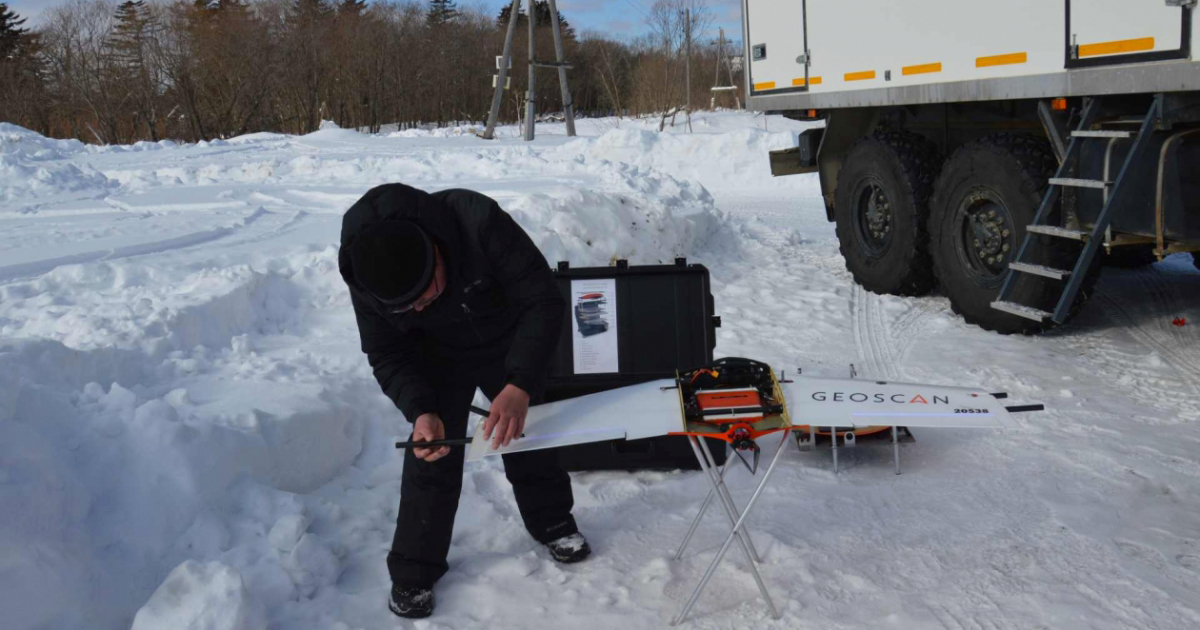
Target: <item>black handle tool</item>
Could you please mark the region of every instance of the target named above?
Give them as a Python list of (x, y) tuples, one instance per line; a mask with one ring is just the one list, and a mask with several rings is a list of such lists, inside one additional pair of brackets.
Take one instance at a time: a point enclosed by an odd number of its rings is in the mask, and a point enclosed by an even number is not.
[[(460, 446), (467, 446), (471, 444), (473, 440), (472, 438), (455, 438), (430, 441), (414, 441), (396, 442), (394, 446), (398, 449), (419, 448), (439, 448), (445, 446), (451, 447)], [(489, 412), (481, 408), (471, 405), (470, 411), (485, 418), (489, 416)]]

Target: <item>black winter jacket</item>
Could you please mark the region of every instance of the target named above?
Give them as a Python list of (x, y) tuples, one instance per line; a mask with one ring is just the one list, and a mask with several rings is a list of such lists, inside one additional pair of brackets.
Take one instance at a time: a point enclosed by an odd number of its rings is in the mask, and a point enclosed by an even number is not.
[[(387, 184), (368, 191), (343, 217), (339, 269), (349, 288), (363, 348), (381, 388), (411, 423), (424, 414), (436, 412), (437, 399), (429, 377), (434, 364), (445, 365), (458, 361), (505, 361), (508, 382), (536, 397), (543, 391), (547, 366), (558, 343), (567, 308), (546, 261), (531, 239), (493, 199), (472, 191), (457, 189), (429, 194), (402, 184)], [(447, 268), (447, 285), (440, 297), (421, 312), (396, 313), (362, 289), (355, 279), (348, 248), (364, 228), (376, 222), (409, 219), (421, 225), (438, 244)]]

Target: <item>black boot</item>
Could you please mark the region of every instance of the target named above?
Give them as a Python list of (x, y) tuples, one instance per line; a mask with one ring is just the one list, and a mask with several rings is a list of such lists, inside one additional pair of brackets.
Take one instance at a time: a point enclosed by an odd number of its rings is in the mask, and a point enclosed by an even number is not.
[(428, 617), (432, 614), (435, 604), (432, 588), (394, 586), (392, 588), (389, 603), (390, 610), (398, 616), (405, 618), (423, 618)]
[(579, 532), (557, 539), (545, 544), (554, 560), (564, 564), (569, 564), (579, 562), (587, 558), (591, 552), (590, 546)]

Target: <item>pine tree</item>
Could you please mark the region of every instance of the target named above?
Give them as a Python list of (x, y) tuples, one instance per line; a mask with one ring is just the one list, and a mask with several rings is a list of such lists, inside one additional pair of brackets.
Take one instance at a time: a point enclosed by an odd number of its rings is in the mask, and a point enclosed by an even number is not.
[(6, 3), (0, 2), (0, 60), (13, 59), (20, 56), (22, 44), (28, 34), (28, 30), (22, 27), (26, 20), (18, 17), (16, 13), (10, 11)]
[[(511, 15), (511, 4), (503, 6), (497, 17), (497, 23), (502, 29), (507, 27), (510, 15)], [(526, 20), (526, 14), (524, 10), (519, 10), (518, 17), (518, 27), (524, 25)]]
[(0, 2), (0, 120), (15, 122), (31, 129), (47, 133), (47, 124), (52, 108), (47, 105), (48, 100), (44, 82), (45, 72), (44, 58), (40, 53), (40, 35), (22, 27), (26, 20), (9, 10), (5, 3)]
[(118, 6), (115, 16), (116, 21), (108, 45), (117, 84), (126, 91), (125, 97), (128, 101), (137, 124), (145, 124), (151, 139), (157, 140), (157, 123), (156, 104), (159, 94), (159, 87), (150, 58), (150, 48), (154, 36), (152, 20), (144, 0), (127, 0)]
[(334, 9), (327, 0), (294, 0), (288, 18), (293, 27), (312, 28), (325, 23), (325, 20), (334, 14)]
[(339, 16), (360, 16), (367, 9), (365, 0), (342, 0), (338, 6), (338, 12)]
[[(550, 27), (550, 9), (548, 0), (535, 0), (533, 4), (533, 13), (535, 17), (535, 27)], [(560, 10), (558, 16), (561, 30), (564, 40), (573, 40), (575, 35), (573, 29)], [(502, 28), (506, 28), (511, 10), (511, 4), (502, 8), (497, 18), (497, 24)], [(518, 28), (527, 25), (527, 13), (521, 9), (518, 16)]]
[(206, 16), (213, 17), (220, 15), (231, 15), (237, 18), (248, 18), (249, 7), (245, 0), (193, 0), (192, 6), (195, 10), (194, 16), (202, 17)]
[(457, 20), (460, 14), (453, 0), (430, 0), (430, 7), (426, 14), (426, 23), (431, 27), (436, 27)]
[(110, 46), (115, 56), (122, 65), (129, 66), (141, 66), (145, 59), (145, 52), (149, 31), (150, 20), (146, 10), (144, 0), (127, 0), (118, 6), (115, 17), (116, 21), (110, 41)]

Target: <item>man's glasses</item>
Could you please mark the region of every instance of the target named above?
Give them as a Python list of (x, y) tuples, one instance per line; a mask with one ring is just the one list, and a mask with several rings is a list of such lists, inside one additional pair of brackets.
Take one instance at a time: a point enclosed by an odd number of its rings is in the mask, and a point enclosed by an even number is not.
[(435, 269), (433, 280), (433, 285), (435, 289), (435, 293), (431, 296), (427, 297), (423, 297), (412, 303), (406, 306), (395, 308), (390, 311), (395, 314), (408, 312), (418, 307), (423, 309), (437, 299), (441, 294), (443, 289), (439, 284), (437, 280), (437, 274)]

